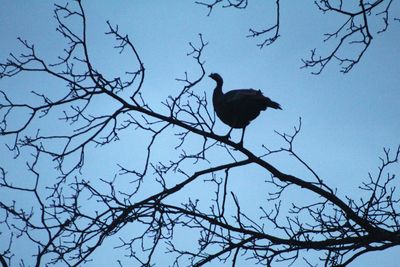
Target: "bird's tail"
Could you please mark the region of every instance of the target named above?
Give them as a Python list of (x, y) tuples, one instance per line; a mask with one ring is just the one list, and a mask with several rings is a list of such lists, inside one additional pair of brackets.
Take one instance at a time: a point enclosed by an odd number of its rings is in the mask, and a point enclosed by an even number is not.
[(280, 109), (282, 110), (281, 106), (278, 103), (271, 100), (270, 101), (269, 99), (268, 104), (267, 106), (275, 109)]

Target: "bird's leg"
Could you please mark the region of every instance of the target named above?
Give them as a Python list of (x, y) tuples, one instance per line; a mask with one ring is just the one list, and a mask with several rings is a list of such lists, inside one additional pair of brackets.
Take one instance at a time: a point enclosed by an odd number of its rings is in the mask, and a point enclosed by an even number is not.
[(242, 147), (243, 147), (243, 143), (245, 131), (246, 127), (244, 127), (242, 133), (241, 139), (239, 143), (237, 144), (240, 145)]
[(226, 135), (225, 137), (228, 141), (230, 139), (230, 135), (233, 129), (232, 127)]

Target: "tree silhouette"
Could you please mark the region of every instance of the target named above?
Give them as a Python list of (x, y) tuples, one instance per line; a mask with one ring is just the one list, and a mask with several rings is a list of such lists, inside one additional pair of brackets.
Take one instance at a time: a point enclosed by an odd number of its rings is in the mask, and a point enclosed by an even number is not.
[[(33, 44), (22, 38), (18, 40), (27, 52), (19, 55), (11, 54), (6, 62), (1, 64), (0, 79), (14, 78), (33, 73), (57, 81), (61, 86), (55, 91), (32, 90), (33, 100), (19, 102), (13, 99), (10, 92), (1, 91), (0, 114), (0, 131), (9, 149), (15, 153), (15, 160), (31, 155), (26, 164), (27, 171), (22, 182), (9, 173), (5, 166), (0, 166), (1, 206), (0, 225), (2, 240), (0, 259), (3, 266), (22, 265), (36, 265), (77, 266), (91, 261), (99, 251), (114, 249), (121, 267), (127, 261), (129, 266), (167, 266), (160, 256), (165, 252), (171, 266), (201, 266), (217, 262), (239, 267), (239, 260), (269, 266), (277, 262), (291, 263), (302, 260), (311, 266), (318, 260), (328, 266), (345, 266), (363, 254), (400, 245), (399, 199), (396, 176), (389, 169), (399, 160), (400, 146), (394, 151), (385, 148), (377, 175), (371, 174), (360, 187), (364, 193), (358, 200), (350, 197), (341, 198), (295, 150), (295, 141), (301, 130), (302, 120), (288, 133), (275, 132), (282, 138), (283, 147), (275, 149), (263, 146), (264, 152), (256, 153), (214, 132), (216, 119), (207, 94), (195, 89), (203, 80), (206, 73), (203, 53), (208, 44), (200, 33), (196, 42), (191, 42), (188, 55), (192, 57), (198, 69), (197, 75), (185, 73), (179, 93), (168, 97), (163, 103), (165, 110), (155, 110), (142, 93), (146, 71), (139, 52), (132, 41), (109, 21), (107, 34), (116, 40), (115, 50), (135, 60), (135, 68), (116, 78), (97, 70), (92, 60), (87, 38), (87, 22), (81, 0), (68, 5), (55, 5), (55, 18), (58, 24), (57, 30), (69, 44), (56, 62), (50, 63), (38, 55)], [(343, 72), (348, 72), (359, 60), (372, 39), (368, 32), (367, 19), (374, 8), (387, 4), (383, 14), (387, 27), (390, 2), (380, 1), (370, 4), (361, 1), (362, 12), (347, 14), (341, 4), (337, 9), (327, 1), (321, 1), (316, 3), (323, 12), (334, 11), (349, 16), (350, 31), (366, 34), (363, 44), (365, 48), (355, 60), (341, 58), (334, 52), (327, 58), (312, 58), (304, 63), (306, 67), (320, 66), (318, 73), (334, 58), (347, 64)], [(144, 156), (133, 167), (128, 163), (118, 163), (119, 171), (109, 178), (87, 177), (85, 167), (89, 157), (97, 157), (97, 164), (102, 164), (100, 152), (107, 154), (107, 148), (130, 135), (133, 153)], [(240, 189), (230, 189), (229, 185), (237, 176), (246, 176), (253, 171), (259, 180), (267, 180), (257, 216), (247, 202), (241, 200)], [(276, 155), (294, 158), (307, 174), (303, 177), (291, 175), (269, 161)], [(33, 257), (17, 250), (21, 243), (30, 243), (34, 248)], [(279, 35), (279, 18), (272, 38), (268, 37), (261, 47), (274, 42)], [(348, 35), (338, 31), (327, 38), (343, 38), (338, 47), (342, 46)], [(156, 153), (170, 148), (168, 160), (160, 160)], [(248, 1), (238, 1), (227, 4), (236, 8), (245, 8)], [(319, 255), (314, 262), (306, 256), (310, 250)], [(361, 15), (365, 24), (357, 26), (352, 22)], [(263, 31), (250, 31), (255, 36), (271, 33), (270, 29)], [(29, 203), (14, 201), (18, 195), (27, 199)], [(300, 193), (305, 199), (294, 199), (289, 196)], [(163, 144), (163, 137), (171, 140), (171, 144)], [(210, 10), (222, 0), (208, 6)], [(279, 0), (276, 11), (279, 17)]]
[[(391, 17), (389, 13), (393, 0), (383, 0), (367, 1), (363, 0), (347, 2), (340, 0), (319, 0), (314, 2), (319, 11), (325, 14), (330, 14), (342, 17), (343, 21), (336, 29), (331, 32), (324, 34), (324, 42), (329, 42), (333, 43), (333, 48), (323, 56), (318, 55), (315, 48), (311, 50), (311, 56), (307, 59), (302, 59), (303, 64), (302, 68), (311, 68), (313, 74), (320, 74), (329, 63), (336, 60), (341, 66), (341, 72), (346, 73), (350, 71), (360, 60), (370, 45), (375, 35), (385, 32), (388, 28), (390, 23), (400, 19), (395, 17)], [(248, 37), (253, 38), (262, 38), (261, 42), (256, 45), (262, 48), (272, 44), (280, 37), (280, 15), (281, 11), (280, 4), (280, 0), (276, 0), (275, 5), (276, 15), (272, 25), (262, 30), (256, 30), (250, 28)], [(249, 3), (249, 0), (213, 0), (213, 2), (195, 1), (200, 5), (206, 6), (209, 10), (208, 15), (210, 15), (213, 9), (219, 5), (226, 8), (246, 9)], [(376, 32), (373, 32), (372, 28), (377, 28)]]

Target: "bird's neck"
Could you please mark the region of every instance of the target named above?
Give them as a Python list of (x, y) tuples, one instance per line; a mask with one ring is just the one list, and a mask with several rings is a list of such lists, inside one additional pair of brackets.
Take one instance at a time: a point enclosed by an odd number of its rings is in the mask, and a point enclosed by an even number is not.
[(221, 80), (216, 80), (216, 84), (217, 83), (215, 88), (214, 90), (214, 94), (223, 95), (222, 89), (223, 83), (223, 81)]

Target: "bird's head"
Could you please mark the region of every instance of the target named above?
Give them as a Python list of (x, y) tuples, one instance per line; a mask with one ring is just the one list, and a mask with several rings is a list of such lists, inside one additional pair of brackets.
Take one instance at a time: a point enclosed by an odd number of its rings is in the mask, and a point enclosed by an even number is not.
[(210, 78), (214, 80), (218, 83), (222, 83), (222, 81), (223, 81), (221, 76), (217, 73), (211, 73), (209, 76)]

